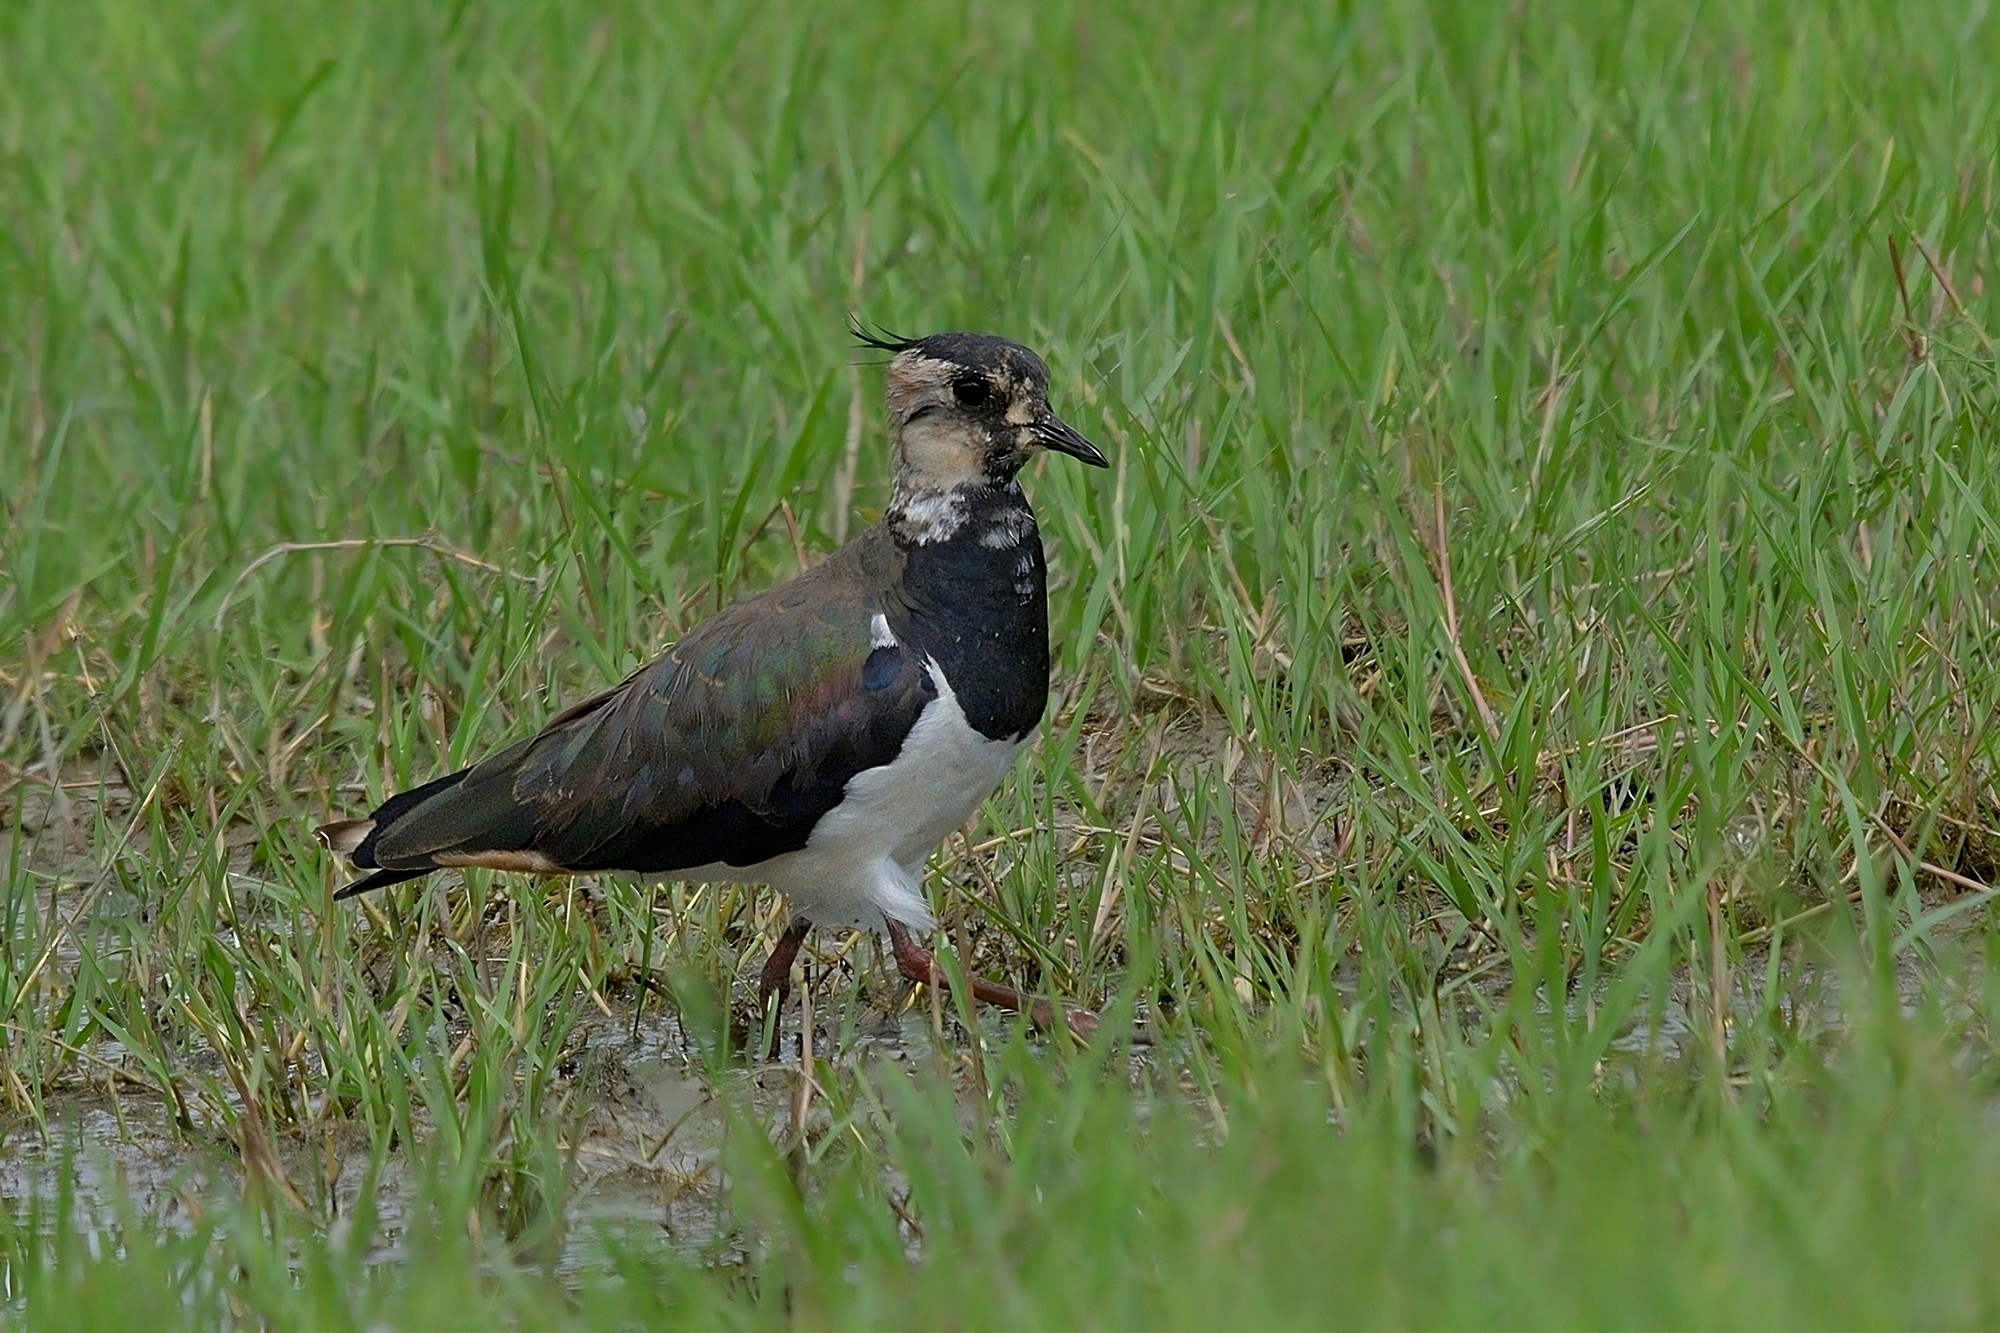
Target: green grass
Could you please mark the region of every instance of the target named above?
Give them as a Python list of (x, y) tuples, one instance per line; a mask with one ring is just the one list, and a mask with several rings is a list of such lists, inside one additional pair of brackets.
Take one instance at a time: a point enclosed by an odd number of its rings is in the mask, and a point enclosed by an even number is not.
[[(0, 10), (0, 1193), (0, 1308), (31, 1323), (478, 1326), (682, 1318), (727, 1326), (1215, 1327), (1225, 1319), (1402, 1326), (1975, 1326), (1993, 1321), (2000, 955), (1985, 886), (2000, 867), (1995, 721), (2000, 712), (2000, 226), (2000, 22), (1980, 3), (1707, 4), (958, 6), (61, 4)], [(983, 327), (1044, 350), (1058, 409), (1112, 456), (1108, 475), (1053, 461), (1028, 478), (1051, 555), (1058, 694), (1043, 740), (930, 882), (968, 966), (1112, 1011), (1105, 1039), (1077, 1052), (989, 1019), (928, 1044), (929, 999), (883, 1036), (906, 995), (866, 949), (817, 940), (812, 1009), (824, 1030), (803, 1117), (796, 1064), (745, 1067), (724, 1039), (780, 911), (745, 893), (469, 874), (347, 905), (309, 827), (477, 755), (644, 661), (709, 610), (830, 550), (887, 496), (878, 378), (843, 335), (850, 311), (904, 332)]]

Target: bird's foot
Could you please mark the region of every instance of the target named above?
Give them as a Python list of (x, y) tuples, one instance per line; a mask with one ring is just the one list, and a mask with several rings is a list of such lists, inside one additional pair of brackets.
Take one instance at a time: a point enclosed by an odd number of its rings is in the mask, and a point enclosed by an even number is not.
[[(1062, 1006), (1060, 1024), (1057, 1018), (1058, 1008), (1046, 1000), (1030, 996), (1015, 988), (973, 976), (967, 983), (974, 1000), (1012, 1011), (1025, 1014), (1038, 1032), (1049, 1033), (1064, 1025), (1078, 1041), (1088, 1041), (1099, 1025), (1099, 1017), (1089, 1010)], [(908, 927), (890, 919), (887, 923), (893, 952), (900, 974), (907, 979), (931, 986), (947, 986), (948, 979), (934, 952), (920, 943)]]

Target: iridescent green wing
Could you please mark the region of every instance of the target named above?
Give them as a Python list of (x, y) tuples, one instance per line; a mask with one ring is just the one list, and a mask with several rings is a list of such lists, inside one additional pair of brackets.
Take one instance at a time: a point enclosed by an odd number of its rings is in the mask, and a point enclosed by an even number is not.
[(803, 846), (816, 820), (835, 805), (854, 774), (890, 761), (936, 689), (923, 660), (895, 640), (894, 547), (871, 533), (792, 582), (721, 612), (616, 688), (570, 709), (538, 734), (477, 766), (385, 827), (373, 845), (375, 863), (390, 868), (505, 861), (532, 853), (552, 869), (663, 872), (714, 863), (748, 865)]

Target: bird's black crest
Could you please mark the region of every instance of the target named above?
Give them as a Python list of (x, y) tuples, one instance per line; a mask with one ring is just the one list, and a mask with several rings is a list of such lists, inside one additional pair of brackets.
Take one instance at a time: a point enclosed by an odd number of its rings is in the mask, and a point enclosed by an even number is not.
[(1003, 371), (1045, 388), (1049, 380), (1046, 365), (1034, 351), (1008, 339), (991, 334), (960, 332), (935, 333), (921, 338), (904, 338), (877, 325), (872, 329), (856, 315), (850, 322), (851, 333), (865, 346), (897, 354), (913, 351), (975, 371)]
[(918, 346), (921, 340), (904, 338), (877, 325), (871, 331), (867, 323), (857, 315), (850, 317), (850, 332), (864, 346), (899, 354)]

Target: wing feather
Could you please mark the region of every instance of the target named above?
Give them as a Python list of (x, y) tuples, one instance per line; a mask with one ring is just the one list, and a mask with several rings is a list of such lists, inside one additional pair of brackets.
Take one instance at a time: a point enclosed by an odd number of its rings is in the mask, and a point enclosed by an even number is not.
[(469, 858), (532, 854), (561, 869), (663, 872), (714, 863), (750, 865), (804, 845), (814, 822), (835, 804), (853, 775), (892, 760), (925, 705), (937, 694), (925, 662), (907, 646), (879, 644), (870, 622), (882, 615), (893, 629), (904, 617), (871, 565), (869, 543), (857, 542), (787, 585), (723, 611), (617, 687), (567, 709), (535, 736), (503, 750), (387, 821), (371, 837), (374, 863), (398, 871)]

